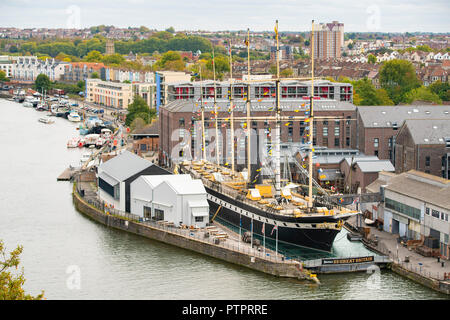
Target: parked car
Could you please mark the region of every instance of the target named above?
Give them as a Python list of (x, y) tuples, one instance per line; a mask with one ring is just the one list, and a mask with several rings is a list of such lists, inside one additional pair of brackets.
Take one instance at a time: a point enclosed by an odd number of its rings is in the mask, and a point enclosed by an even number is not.
[(77, 104), (79, 103), (72, 103), (71, 106), (76, 107), (80, 106)]

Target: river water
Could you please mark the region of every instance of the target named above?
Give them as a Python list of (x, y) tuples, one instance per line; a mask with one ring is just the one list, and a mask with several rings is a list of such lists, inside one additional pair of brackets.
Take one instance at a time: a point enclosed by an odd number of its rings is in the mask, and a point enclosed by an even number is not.
[(71, 195), (72, 185), (68, 182), (57, 182), (56, 177), (70, 165), (78, 165), (83, 150), (66, 148), (67, 141), (77, 133), (75, 124), (61, 118), (55, 118), (55, 124), (46, 125), (36, 120), (44, 114), (18, 104), (0, 98), (0, 178), (0, 237), (10, 251), (18, 245), (23, 245), (24, 249), (21, 260), (26, 280), (25, 287), (27, 293), (36, 294), (44, 290), (46, 299), (446, 299), (447, 297), (403, 278), (389, 271), (374, 275), (363, 273), (336, 275), (320, 275), (321, 286), (295, 280), (277, 278), (124, 232), (108, 228), (89, 219), (76, 211), (72, 203)]

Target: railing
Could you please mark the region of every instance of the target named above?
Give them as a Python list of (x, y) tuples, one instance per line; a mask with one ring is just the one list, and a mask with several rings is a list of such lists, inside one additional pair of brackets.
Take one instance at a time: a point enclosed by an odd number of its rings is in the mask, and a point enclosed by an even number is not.
[[(295, 261), (291, 258), (278, 253), (278, 255), (272, 252), (265, 252), (263, 246), (251, 248), (248, 243), (240, 242), (237, 243), (219, 240), (219, 243), (216, 243), (216, 238), (212, 235), (205, 237), (205, 232), (197, 229), (184, 229), (172, 226), (164, 225), (160, 220), (160, 222), (153, 220), (145, 219), (137, 215), (127, 213), (117, 209), (105, 206), (105, 203), (97, 199), (83, 199), (89, 204), (100, 210), (106, 214), (106, 213), (117, 218), (137, 222), (165, 232), (169, 232), (199, 241), (221, 247), (241, 253), (249, 255), (249, 257), (256, 257), (260, 259), (276, 263), (286, 263), (290, 264), (295, 263), (300, 263), (300, 261)], [(78, 184), (77, 186), (77, 192), (78, 190)]]
[(420, 265), (416, 261), (416, 264), (409, 262), (400, 261), (399, 256), (396, 252), (390, 251), (384, 243), (379, 243), (377, 249), (379, 251), (385, 254), (393, 262), (400, 266), (404, 269), (411, 272), (415, 273), (427, 278), (431, 278), (437, 280), (450, 280), (450, 273), (434, 271), (431, 271)]

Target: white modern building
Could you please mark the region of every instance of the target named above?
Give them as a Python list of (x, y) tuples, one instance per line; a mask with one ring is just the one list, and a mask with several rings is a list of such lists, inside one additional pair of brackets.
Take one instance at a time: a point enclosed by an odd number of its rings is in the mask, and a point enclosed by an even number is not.
[(202, 182), (197, 179), (192, 179), (190, 175), (184, 174), (178, 175), (163, 175), (141, 176), (131, 183), (131, 213), (150, 220), (163, 221), (171, 222), (176, 226), (184, 225), (202, 228), (205, 227), (209, 220), (209, 206), (207, 200), (207, 194)]
[(125, 150), (124, 152), (105, 162), (101, 163), (98, 167), (98, 195), (101, 201), (103, 202), (109, 207), (126, 212), (130, 213), (130, 184), (141, 175), (160, 175), (169, 174), (171, 173), (155, 165), (151, 162), (140, 157), (135, 154)]

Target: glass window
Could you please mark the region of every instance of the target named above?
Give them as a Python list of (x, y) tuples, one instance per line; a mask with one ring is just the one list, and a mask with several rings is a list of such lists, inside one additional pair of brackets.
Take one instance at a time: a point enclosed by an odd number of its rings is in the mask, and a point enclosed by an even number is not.
[(428, 208), (426, 208), (426, 211), (425, 211), (428, 216), (430, 213), (430, 209)]
[(432, 210), (432, 216), (436, 218), (439, 218), (440, 216), (440, 212), (436, 210)]
[(415, 208), (396, 201), (388, 198), (385, 199), (385, 204), (386, 208), (389, 208), (418, 220), (420, 220), (420, 209)]
[(203, 222), (204, 218), (203, 216), (200, 217), (196, 216), (195, 218), (195, 222)]
[(154, 220), (160, 221), (158, 220), (164, 220), (164, 211), (159, 209), (154, 209), (155, 213)]
[(339, 136), (340, 134), (340, 129), (338, 126), (334, 128), (334, 134), (335, 136)]
[(379, 144), (379, 138), (374, 138), (374, 147), (377, 148), (378, 148)]
[(328, 127), (323, 127), (323, 136), (328, 136)]

